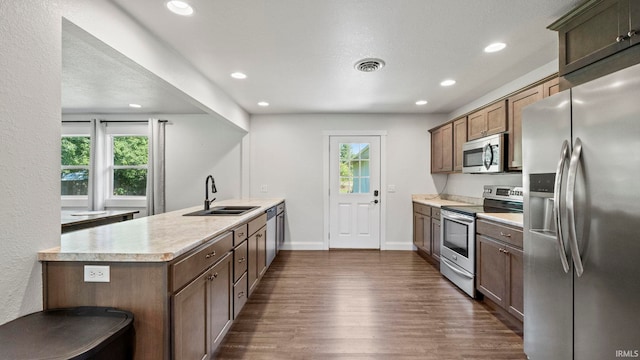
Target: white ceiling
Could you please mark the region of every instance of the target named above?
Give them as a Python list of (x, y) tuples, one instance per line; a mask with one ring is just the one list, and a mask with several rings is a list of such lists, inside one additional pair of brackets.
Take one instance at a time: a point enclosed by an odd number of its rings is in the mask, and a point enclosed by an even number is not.
[[(111, 0), (182, 55), (212, 81), (218, 85), (250, 113), (395, 113), (448, 113), (513, 80), (557, 58), (557, 34), (545, 28), (582, 0), (266, 0), (189, 0), (196, 12), (191, 17), (181, 17), (168, 12), (164, 0)], [(153, 83), (144, 83), (130, 73), (121, 78), (116, 71), (97, 77), (89, 63), (71, 64), (65, 51), (63, 79), (64, 104), (70, 108), (98, 106), (109, 107), (81, 87), (85, 77), (93, 88), (116, 89), (121, 101), (129, 88), (148, 97), (138, 101), (151, 103), (163, 94), (154, 93)], [(386, 61), (386, 67), (375, 73), (362, 73), (353, 69), (354, 64), (364, 57), (377, 57)], [(485, 46), (496, 41), (507, 42), (507, 49), (490, 55), (482, 51)], [(438, 83), (447, 78), (458, 80), (456, 85), (444, 89)], [(248, 79), (236, 80), (229, 76), (234, 71), (246, 72)], [(87, 66), (84, 71), (71, 75), (68, 67)], [(429, 104), (419, 107), (414, 104), (419, 99), (429, 100)], [(66, 90), (68, 82), (76, 82), (74, 93)], [(257, 106), (257, 101), (267, 101), (272, 105), (266, 108)], [(170, 105), (163, 99), (155, 104)]]

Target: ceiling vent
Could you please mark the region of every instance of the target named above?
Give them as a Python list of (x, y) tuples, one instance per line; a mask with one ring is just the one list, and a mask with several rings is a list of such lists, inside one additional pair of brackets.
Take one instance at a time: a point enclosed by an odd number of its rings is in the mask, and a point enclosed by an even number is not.
[(383, 60), (374, 58), (368, 58), (359, 61), (354, 65), (355, 69), (364, 72), (373, 72), (378, 70), (384, 67), (385, 66), (385, 62)]

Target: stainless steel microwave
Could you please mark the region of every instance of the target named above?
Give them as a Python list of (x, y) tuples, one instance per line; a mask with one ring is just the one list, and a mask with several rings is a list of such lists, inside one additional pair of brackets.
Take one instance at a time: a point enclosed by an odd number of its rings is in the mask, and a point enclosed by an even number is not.
[(466, 142), (462, 147), (463, 153), (463, 173), (499, 173), (504, 171), (504, 165), (506, 145), (506, 135), (501, 133)]

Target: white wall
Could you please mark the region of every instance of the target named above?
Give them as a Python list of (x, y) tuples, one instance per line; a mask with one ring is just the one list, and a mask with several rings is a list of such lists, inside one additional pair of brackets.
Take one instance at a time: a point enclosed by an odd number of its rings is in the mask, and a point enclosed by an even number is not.
[(213, 196), (220, 200), (241, 197), (242, 191), (241, 187), (242, 183), (241, 169), (242, 159), (241, 143), (245, 133), (223, 121), (204, 115), (164, 115), (159, 118), (170, 120), (166, 128), (166, 199), (167, 211), (170, 211), (203, 204), (205, 196), (205, 179), (210, 173), (214, 176), (218, 192)]
[(243, 130), (248, 130), (249, 122), (249, 114), (215, 84), (203, 77), (199, 71), (182, 56), (168, 47), (111, 2), (106, 0), (64, 0), (63, 16), (71, 22), (138, 64), (141, 70), (151, 73), (186, 94), (195, 105), (213, 115), (219, 116)]
[(60, 237), (60, 126), (61, 31), (60, 12), (55, 2), (41, 1), (0, 1), (0, 48), (2, 52), (0, 56), (0, 186), (2, 190), (0, 212), (0, 324), (29, 313), (42, 310), (42, 282), (41, 267), (37, 259), (37, 251), (59, 245)]
[[(411, 193), (436, 193), (436, 185), (429, 173), (430, 155), (430, 142), (429, 129), (446, 120), (445, 116), (417, 114), (402, 115), (394, 114), (356, 115), (324, 114), (307, 115), (254, 115), (251, 119), (250, 152), (250, 194), (254, 197), (282, 197), (286, 198), (288, 231), (287, 238), (287, 247), (293, 249), (321, 249), (323, 242), (323, 141), (323, 131), (336, 130), (387, 130), (387, 151), (387, 184), (396, 186), (396, 193), (386, 193), (386, 207), (387, 219), (386, 236), (387, 248), (397, 248), (412, 249), (412, 218)], [(268, 193), (260, 192), (260, 185), (267, 185)]]

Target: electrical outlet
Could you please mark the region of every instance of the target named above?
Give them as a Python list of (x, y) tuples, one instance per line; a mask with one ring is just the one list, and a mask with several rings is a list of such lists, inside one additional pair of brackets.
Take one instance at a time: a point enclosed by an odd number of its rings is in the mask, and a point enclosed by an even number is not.
[(262, 186), (261, 184), (260, 191), (263, 193), (267, 193), (268, 191), (268, 186), (265, 184), (263, 184)]
[(110, 282), (110, 266), (86, 265), (84, 267), (84, 282)]
[(387, 190), (389, 193), (393, 193), (396, 192), (396, 186), (394, 185), (388, 185)]

